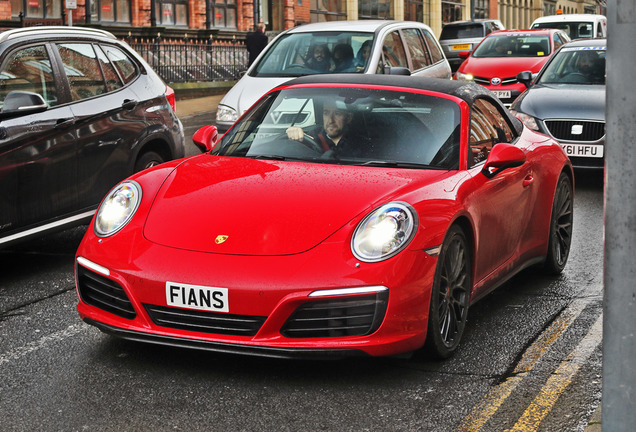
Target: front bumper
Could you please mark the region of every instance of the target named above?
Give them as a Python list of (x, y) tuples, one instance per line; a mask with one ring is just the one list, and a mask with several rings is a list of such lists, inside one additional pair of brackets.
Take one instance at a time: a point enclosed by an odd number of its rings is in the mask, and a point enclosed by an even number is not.
[[(143, 239), (130, 243), (123, 236), (104, 239), (101, 244), (88, 233), (77, 254), (102, 268), (109, 274), (98, 274), (78, 262), (76, 269), (76, 281), (80, 300), (77, 308), (82, 319), (103, 331), (123, 338), (162, 344), (226, 352), (275, 357), (323, 357), (332, 358), (361, 355), (384, 356), (410, 352), (422, 346), (426, 336), (430, 295), (436, 259), (421, 251), (407, 251), (382, 263), (358, 263), (353, 256), (343, 258), (341, 242), (323, 244), (303, 254), (277, 257), (230, 256), (173, 249), (151, 243)], [(229, 313), (195, 311), (169, 306), (167, 299), (167, 280), (202, 286), (221, 287), (228, 289)], [(86, 293), (86, 273), (105, 287), (114, 286), (117, 299), (105, 306)], [(355, 287), (371, 287), (371, 292), (358, 293), (338, 290)], [(171, 320), (171, 312), (185, 312), (186, 318)], [(387, 287), (384, 291), (373, 292), (373, 287)], [(333, 295), (311, 296), (320, 291)], [(315, 328), (310, 324), (313, 319), (321, 323)], [(235, 330), (227, 331), (229, 321)], [(123, 253), (121, 246), (130, 249)]]

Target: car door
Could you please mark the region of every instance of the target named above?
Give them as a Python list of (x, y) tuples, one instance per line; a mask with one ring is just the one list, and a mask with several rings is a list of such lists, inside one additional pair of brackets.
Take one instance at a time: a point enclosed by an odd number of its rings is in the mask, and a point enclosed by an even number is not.
[(472, 187), (473, 193), (469, 200), (474, 208), (476, 230), (475, 281), (477, 286), (487, 278), (498, 272), (505, 272), (508, 264), (517, 257), (521, 241), (528, 227), (531, 212), (530, 205), (536, 188), (532, 188), (532, 164), (526, 163), (518, 167), (507, 169), (488, 179), (481, 171), (490, 151), (494, 145), (504, 142), (512, 143), (515, 137), (510, 126), (500, 112), (496, 105), (485, 99), (477, 99), (471, 111), (469, 169), (472, 178)]
[[(75, 146), (74, 117), (67, 103), (67, 97), (60, 79), (60, 72), (55, 63), (51, 61), (52, 53), (50, 45), (45, 43), (18, 47), (6, 53), (0, 61), (0, 103), (3, 109), (0, 113), (0, 216), (0, 234), (22, 229), (72, 212), (77, 209), (77, 202)], [(36, 93), (42, 97), (48, 106), (44, 111), (23, 115), (10, 112), (4, 102), (12, 91), (23, 91)]]
[(145, 131), (145, 114), (139, 111), (140, 106), (137, 95), (124, 83), (124, 79), (99, 44), (88, 42), (60, 42), (55, 44), (66, 74), (71, 94), (72, 102), (70, 106), (76, 120), (78, 161), (78, 183), (80, 204), (84, 206), (92, 206), (98, 204), (102, 197), (119, 181), (132, 173), (132, 148)]

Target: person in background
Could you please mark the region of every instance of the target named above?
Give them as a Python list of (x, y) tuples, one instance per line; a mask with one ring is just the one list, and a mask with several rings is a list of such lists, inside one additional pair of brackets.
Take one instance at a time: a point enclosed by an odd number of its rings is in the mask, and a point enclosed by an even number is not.
[(339, 44), (334, 47), (333, 54), (333, 59), (335, 67), (333, 72), (355, 72), (356, 68), (354, 63), (354, 59), (353, 50), (351, 46), (347, 44)]
[(307, 66), (312, 69), (319, 72), (326, 72), (330, 69), (331, 65), (330, 54), (328, 46), (325, 44), (319, 44), (310, 47), (309, 52), (309, 57), (306, 62)]
[(363, 70), (366, 65), (370, 54), (371, 48), (372, 40), (368, 40), (363, 43), (361, 47), (358, 51), (356, 55), (356, 66), (358, 71)]
[(263, 49), (267, 46), (268, 42), (268, 37), (265, 33), (265, 24), (261, 22), (256, 25), (255, 31), (249, 34), (246, 38), (246, 47), (249, 55), (248, 62), (248, 67), (251, 66), (254, 61)]

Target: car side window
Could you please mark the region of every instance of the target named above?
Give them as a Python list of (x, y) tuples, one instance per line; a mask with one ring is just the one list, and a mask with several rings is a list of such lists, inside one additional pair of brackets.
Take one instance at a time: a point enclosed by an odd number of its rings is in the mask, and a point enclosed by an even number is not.
[(0, 69), (0, 106), (3, 105), (5, 99), (8, 93), (15, 90), (26, 91), (36, 93), (42, 96), (49, 106), (54, 106), (59, 104), (52, 65), (45, 46), (43, 45), (37, 45), (18, 50), (9, 56)]
[(112, 63), (100, 47), (96, 46), (96, 51), (99, 62), (103, 72), (106, 79), (106, 83), (107, 91), (113, 91), (121, 88), (123, 84), (119, 76)]
[(392, 32), (383, 40), (382, 51), (383, 63), (385, 66), (398, 67), (404, 67), (408, 68), (408, 63), (406, 55), (400, 36), (398, 32)]
[(58, 49), (70, 87), (72, 99), (75, 101), (84, 99), (99, 95), (107, 92), (106, 87), (97, 56), (91, 43), (65, 43), (63, 44), (58, 44)]
[(122, 79), (126, 84), (132, 81), (138, 74), (134, 63), (123, 51), (116, 47), (104, 45), (102, 47), (106, 53), (107, 56), (119, 73)]
[(498, 143), (504, 142), (511, 143), (514, 138), (512, 130), (498, 109), (491, 103), (484, 99), (477, 99), (473, 105), (471, 112), (470, 137), (470, 151), (468, 165), (473, 166), (486, 160), (493, 146)]
[(427, 48), (422, 39), (418, 30), (414, 28), (402, 30), (406, 46), (408, 47), (411, 59), (413, 70), (419, 70), (431, 64), (431, 63)]
[(444, 56), (438, 44), (432, 34), (431, 35), (428, 31), (422, 30), (422, 34), (423, 34), (428, 46), (429, 53), (431, 57), (432, 63), (434, 64), (444, 59)]

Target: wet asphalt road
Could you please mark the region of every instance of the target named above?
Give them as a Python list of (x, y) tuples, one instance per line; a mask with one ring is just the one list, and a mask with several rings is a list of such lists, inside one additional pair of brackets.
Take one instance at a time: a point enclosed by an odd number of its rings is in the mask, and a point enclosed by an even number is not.
[[(601, 397), (601, 346), (594, 325), (602, 314), (603, 200), (602, 177), (576, 176), (574, 244), (565, 272), (558, 278), (542, 276), (531, 269), (519, 275), (470, 309), (468, 328), (458, 353), (446, 362), (435, 362), (420, 354), (410, 359), (372, 359), (325, 362), (289, 361), (234, 356), (141, 344), (114, 339), (79, 321), (73, 275), (73, 257), (85, 226), (0, 251), (0, 431), (174, 431), (341, 430), (442, 431), (475, 430), (493, 431), (514, 430), (563, 431), (583, 430)], [(206, 114), (185, 119), (186, 137), (211, 117)], [(549, 409), (540, 408), (550, 401)]]

